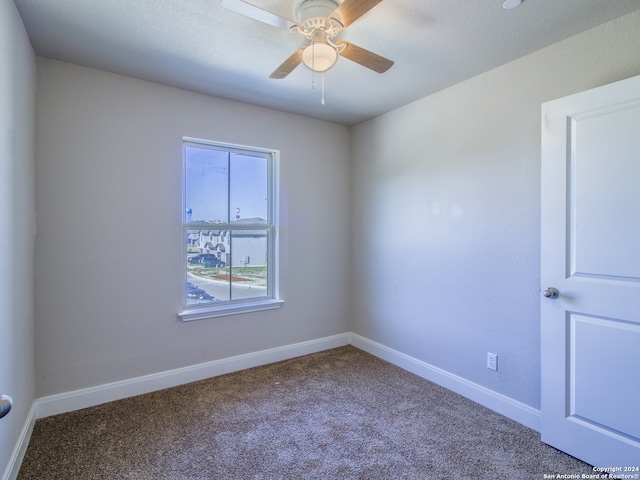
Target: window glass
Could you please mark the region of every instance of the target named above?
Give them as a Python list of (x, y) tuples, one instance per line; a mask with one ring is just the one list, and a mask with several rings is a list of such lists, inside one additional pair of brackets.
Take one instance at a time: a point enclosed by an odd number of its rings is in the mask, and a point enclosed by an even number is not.
[(232, 249), (233, 253), (231, 261), (231, 299), (237, 299), (268, 296), (267, 282), (268, 276), (268, 256), (269, 230), (234, 230), (232, 236)]
[(228, 152), (193, 146), (185, 146), (185, 202), (186, 206), (185, 213), (187, 217), (184, 221), (193, 223), (210, 222), (229, 222), (229, 186), (228, 182), (229, 176), (229, 157)]
[(231, 220), (259, 219), (263, 221), (268, 220), (268, 198), (266, 158), (241, 154), (231, 154), (230, 169), (230, 194)]

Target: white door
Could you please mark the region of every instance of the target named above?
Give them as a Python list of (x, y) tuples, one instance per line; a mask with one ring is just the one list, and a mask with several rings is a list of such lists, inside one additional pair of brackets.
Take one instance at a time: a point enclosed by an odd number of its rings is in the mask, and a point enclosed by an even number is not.
[[(541, 438), (545, 442), (596, 467), (629, 467), (630, 471), (618, 473), (639, 474), (640, 460), (640, 76), (543, 104), (542, 113), (541, 349), (542, 397)], [(558, 289), (558, 298), (553, 297), (551, 288)]]

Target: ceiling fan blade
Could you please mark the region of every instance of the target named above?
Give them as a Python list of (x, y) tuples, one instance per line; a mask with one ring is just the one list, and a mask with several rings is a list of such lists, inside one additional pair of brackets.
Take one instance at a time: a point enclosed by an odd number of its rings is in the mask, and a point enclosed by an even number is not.
[(394, 62), (374, 53), (350, 43), (341, 41), (343, 42), (338, 42), (339, 47), (345, 46), (340, 55), (378, 73), (385, 73), (394, 63)]
[(337, 19), (345, 27), (350, 25), (382, 1), (383, 0), (346, 0), (338, 6), (330, 16), (331, 17)]
[(288, 30), (297, 24), (288, 19), (273, 13), (244, 0), (222, 0), (221, 6), (229, 10), (269, 25), (279, 28)]
[(302, 61), (302, 53), (305, 47), (301, 47), (282, 63), (270, 76), (270, 78), (275, 79), (282, 79), (289, 75)]

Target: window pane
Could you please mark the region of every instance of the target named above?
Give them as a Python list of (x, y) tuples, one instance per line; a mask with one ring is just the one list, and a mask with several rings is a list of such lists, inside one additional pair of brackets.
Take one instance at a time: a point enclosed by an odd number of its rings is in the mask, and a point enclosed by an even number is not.
[(230, 287), (228, 279), (230, 249), (229, 232), (222, 230), (196, 229), (187, 229), (187, 305), (195, 305), (230, 299)]
[(185, 157), (185, 222), (189, 223), (196, 222), (229, 222), (229, 206), (228, 202), (229, 194), (228, 184), (229, 164), (229, 156), (227, 152), (191, 146), (186, 146)]
[(268, 270), (267, 254), (268, 256), (269, 230), (233, 230), (231, 237), (231, 296), (232, 300), (247, 298), (265, 297), (269, 294), (267, 288)]
[(240, 220), (251, 220), (258, 219), (267, 220), (268, 203), (267, 172), (267, 158), (260, 156), (253, 156), (246, 154), (232, 153), (230, 161), (230, 193), (231, 221)]

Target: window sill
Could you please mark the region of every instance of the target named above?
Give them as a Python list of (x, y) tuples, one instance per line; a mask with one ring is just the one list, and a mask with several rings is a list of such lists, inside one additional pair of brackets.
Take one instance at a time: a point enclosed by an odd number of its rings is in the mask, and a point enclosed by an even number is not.
[(242, 304), (229, 304), (218, 306), (212, 306), (204, 308), (185, 310), (177, 314), (183, 321), (192, 321), (224, 316), (274, 309), (278, 309), (284, 304), (284, 300), (273, 299)]

